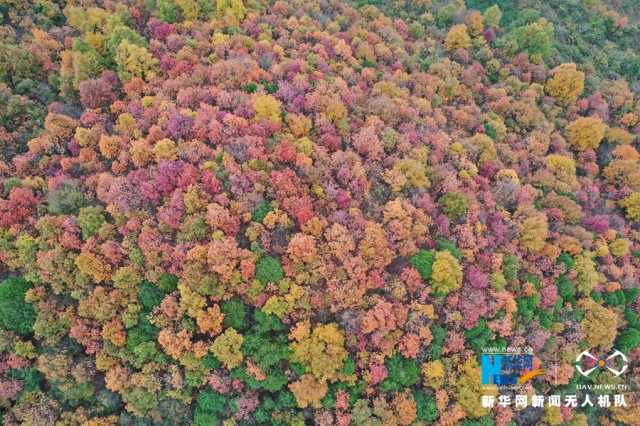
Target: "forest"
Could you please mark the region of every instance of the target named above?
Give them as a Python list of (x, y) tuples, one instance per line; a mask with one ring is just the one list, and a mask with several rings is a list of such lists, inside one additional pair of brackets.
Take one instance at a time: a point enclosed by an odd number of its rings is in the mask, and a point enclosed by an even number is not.
[[(615, 426), (640, 424), (640, 77), (640, 6), (633, 0), (0, 0), (0, 426), (59, 426), (308, 426)], [(583, 396), (588, 386), (629, 386), (625, 406), (483, 406), (481, 398), (510, 392), (482, 381), (481, 357), (487, 348), (527, 347), (542, 374), (522, 384), (516, 394)], [(628, 360), (628, 372), (618, 377), (601, 368), (587, 376), (576, 371), (576, 358), (583, 351), (599, 355), (620, 351)]]

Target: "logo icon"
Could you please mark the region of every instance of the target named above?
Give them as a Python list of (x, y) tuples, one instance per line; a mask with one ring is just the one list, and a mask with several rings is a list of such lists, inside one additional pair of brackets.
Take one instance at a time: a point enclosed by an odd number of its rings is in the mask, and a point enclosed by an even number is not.
[(521, 385), (534, 378), (545, 373), (543, 369), (533, 369), (533, 355), (529, 354), (481, 354), (481, 361), (482, 385), (496, 385), (500, 386)]
[[(615, 350), (610, 356), (602, 355), (597, 357), (593, 355), (588, 351), (584, 351), (578, 355), (575, 361), (576, 363), (576, 370), (585, 377), (589, 377), (592, 372), (600, 368), (605, 368), (611, 372), (617, 377), (623, 374), (628, 368), (628, 359), (623, 353), (618, 350)], [(595, 365), (585, 371), (582, 367), (582, 363), (585, 358), (595, 361)]]

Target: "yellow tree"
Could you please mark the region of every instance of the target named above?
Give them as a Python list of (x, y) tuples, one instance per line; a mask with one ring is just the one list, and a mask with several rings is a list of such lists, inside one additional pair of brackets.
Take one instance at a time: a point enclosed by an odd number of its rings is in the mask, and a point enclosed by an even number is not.
[(216, 16), (223, 19), (230, 25), (237, 25), (245, 18), (246, 14), (246, 9), (244, 5), (242, 0), (216, 0)]
[(462, 282), (463, 275), (461, 266), (456, 258), (449, 251), (445, 250), (436, 252), (434, 262), (432, 268), (432, 273), (431, 278), (434, 290), (437, 292), (446, 294), (459, 288)]
[(298, 324), (290, 334), (290, 339), (294, 341), (290, 345), (293, 352), (294, 360), (303, 364), (307, 369), (316, 379), (323, 380), (334, 380), (338, 378), (338, 372), (342, 367), (347, 355), (344, 345), (344, 336), (335, 323), (317, 326), (312, 331), (309, 322), (303, 322)]
[(525, 219), (522, 225), (522, 229), (520, 235), (520, 243), (522, 247), (534, 253), (539, 253), (544, 248), (546, 240), (548, 236), (548, 225), (547, 218), (544, 214), (536, 214)]
[(254, 108), (256, 113), (255, 117), (258, 122), (263, 119), (267, 119), (276, 123), (280, 123), (281, 119), (280, 115), (281, 113), (280, 106), (280, 102), (274, 97), (270, 95), (262, 94), (256, 94), (253, 100)]
[(479, 395), (497, 395), (497, 388), (494, 386), (483, 386), (481, 382), (481, 374), (480, 367), (474, 357), (469, 357), (459, 368), (460, 375), (457, 381), (457, 398), (459, 403), (468, 416), (474, 418), (481, 417), (488, 414), (489, 410), (481, 406)]
[(469, 48), (471, 44), (471, 39), (468, 33), (467, 26), (464, 24), (459, 24), (451, 27), (444, 42), (444, 45), (447, 50), (455, 50), (460, 48), (465, 49)]
[(571, 144), (581, 151), (597, 148), (606, 134), (607, 125), (598, 117), (593, 116), (591, 117), (580, 117), (568, 125), (566, 129), (568, 139)]
[(134, 44), (125, 39), (120, 44), (117, 49), (116, 55), (116, 59), (118, 74), (120, 78), (123, 82), (127, 82), (136, 76), (148, 81), (156, 77), (158, 69), (158, 61), (145, 47)]
[(640, 223), (640, 192), (636, 192), (622, 199), (619, 204), (626, 209), (626, 216), (630, 219)]
[(214, 354), (228, 369), (232, 369), (238, 366), (243, 360), (243, 355), (240, 349), (245, 338), (233, 328), (229, 328), (221, 335), (216, 338), (211, 347), (211, 350)]
[(566, 63), (558, 66), (551, 71), (551, 77), (546, 84), (546, 92), (553, 97), (560, 103), (566, 105), (575, 102), (582, 93), (584, 89), (584, 82), (585, 76), (583, 72), (577, 70), (575, 63)]
[(607, 349), (611, 348), (616, 336), (616, 330), (618, 326), (618, 317), (615, 312), (600, 305), (591, 299), (583, 299), (578, 303), (585, 314), (584, 318), (581, 323), (583, 331), (586, 335), (586, 341), (589, 348), (596, 348)]
[(295, 398), (297, 403), (300, 408), (305, 408), (308, 406), (315, 408), (321, 408), (321, 400), (325, 395), (328, 389), (326, 380), (319, 380), (310, 374), (305, 374), (296, 382), (289, 384), (289, 387)]

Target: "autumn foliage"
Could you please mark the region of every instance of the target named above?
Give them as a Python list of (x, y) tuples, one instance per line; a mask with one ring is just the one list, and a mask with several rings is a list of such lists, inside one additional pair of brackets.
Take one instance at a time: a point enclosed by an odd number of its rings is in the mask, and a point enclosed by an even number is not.
[[(580, 384), (569, 363), (583, 350), (625, 350), (635, 374), (640, 353), (639, 293), (640, 259), (640, 98), (636, 81), (594, 79), (593, 66), (559, 56), (553, 24), (533, 9), (522, 12), (517, 28), (506, 30), (515, 12), (484, 2), (379, 2), (228, 0), (4, 1), (0, 6), (0, 424), (29, 425), (397, 425), (634, 424), (625, 413), (586, 411), (583, 417), (564, 410), (489, 409), (480, 406), (481, 387), (479, 356), (485, 347), (531, 347), (543, 368), (557, 368), (560, 377), (537, 376), (526, 391), (567, 394)], [(608, 31), (632, 31), (622, 19), (606, 13)]]

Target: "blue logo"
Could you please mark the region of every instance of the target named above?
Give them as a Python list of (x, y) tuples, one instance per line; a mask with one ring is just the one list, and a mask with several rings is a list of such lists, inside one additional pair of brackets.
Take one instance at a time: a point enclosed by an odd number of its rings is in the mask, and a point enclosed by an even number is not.
[(529, 354), (481, 354), (481, 372), (483, 385), (491, 385), (504, 386), (522, 384), (536, 376), (543, 374), (545, 372), (540, 369), (533, 370), (533, 355)]

